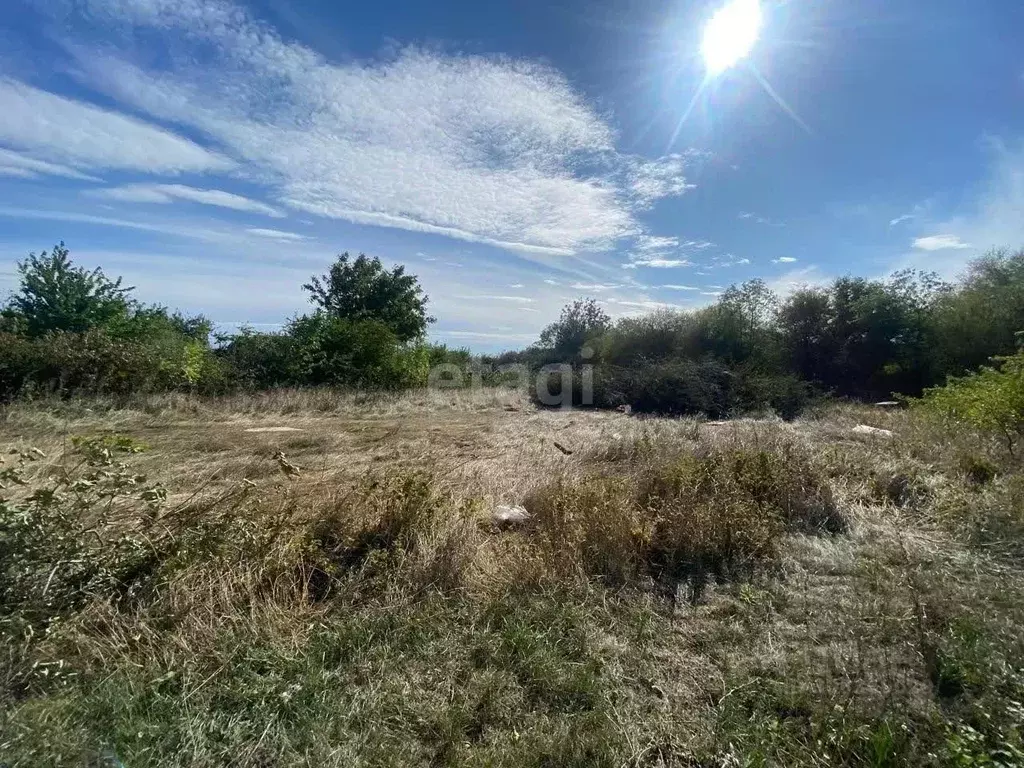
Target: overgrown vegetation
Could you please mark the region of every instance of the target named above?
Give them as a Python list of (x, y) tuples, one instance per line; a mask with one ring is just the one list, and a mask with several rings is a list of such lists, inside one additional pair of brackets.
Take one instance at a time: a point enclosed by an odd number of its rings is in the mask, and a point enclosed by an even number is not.
[[(569, 366), (549, 376), (546, 404), (567, 402), (669, 415), (703, 414), (711, 418), (770, 411), (790, 420), (825, 395), (864, 400), (888, 399), (896, 393), (912, 397), (1016, 350), (1017, 332), (1024, 329), (1024, 252), (998, 251), (976, 261), (958, 281), (946, 284), (928, 273), (900, 272), (883, 281), (843, 276), (825, 287), (803, 288), (781, 298), (758, 279), (728, 289), (712, 305), (695, 311), (662, 311), (613, 321), (594, 299), (571, 302), (529, 349), (486, 357), (427, 343), (427, 300), (416, 279), (400, 266), (387, 270), (378, 259), (342, 254), (324, 276), (314, 276), (305, 286), (315, 311), (289, 319), (275, 334), (248, 329), (210, 341), (211, 322), (134, 301), (131, 289), (97, 271), (76, 267), (62, 244), (48, 254), (31, 255), (19, 266), (21, 284), (0, 315), (0, 398), (9, 399), (19, 395), (180, 391), (210, 394), (298, 386), (367, 391), (398, 390), (426, 386), (440, 366), (459, 373), (433, 379), (440, 386), (523, 385), (546, 366)], [(563, 386), (573, 391), (559, 400)]]
[(188, 317), (159, 306), (145, 306), (132, 298), (132, 289), (106, 277), (100, 268), (92, 271), (74, 265), (63, 243), (48, 253), (32, 254), (18, 266), (22, 283), (0, 315), (0, 399), (41, 394), (121, 394), (175, 390), (210, 394), (242, 389), (260, 389), (285, 386), (331, 386), (349, 389), (390, 390), (425, 385), (432, 351), (423, 338), (431, 318), (426, 315), (426, 298), (414, 277), (405, 274), (402, 267), (387, 271), (378, 259), (341, 255), (325, 277), (315, 277), (305, 286), (316, 311), (290, 319), (279, 333), (260, 333), (247, 329), (211, 344), (212, 323), (202, 316)]
[[(915, 410), (881, 412), (842, 406), (796, 422), (632, 419), (615, 413), (519, 410), (448, 403), (432, 414), (413, 395), (398, 396), (372, 414), (337, 399), (322, 413), (310, 393), (297, 392), (287, 401), (246, 410), (244, 401), (167, 397), (129, 411), (67, 402), (58, 414), (27, 402), (6, 407), (0, 426), (6, 453), (0, 481), (0, 761), (8, 765), (571, 765), (1014, 766), (1022, 763), (1024, 573), (1012, 510), (1022, 509), (1018, 460), (983, 432), (951, 429)], [(532, 516), (520, 526), (495, 526), (490, 513), (498, 503), (522, 503)], [(847, 425), (867, 420), (896, 433), (892, 439), (851, 436)], [(303, 430), (293, 433), (247, 431), (273, 425)]]
[[(662, 310), (612, 323), (592, 300), (567, 306), (560, 320), (542, 333), (540, 343), (517, 357), (530, 364), (583, 363), (593, 366), (592, 403), (599, 406), (631, 405), (635, 410), (666, 414), (705, 414), (712, 417), (768, 409), (790, 419), (810, 404), (814, 392), (863, 400), (889, 399), (894, 393), (913, 396), (999, 356), (1015, 352), (1015, 332), (1024, 328), (1024, 252), (999, 251), (975, 261), (960, 280), (948, 284), (927, 273), (900, 272), (883, 281), (843, 276), (825, 287), (803, 288), (780, 298), (758, 279), (728, 289), (708, 308), (686, 312)], [(586, 400), (584, 375), (577, 369), (573, 376), (573, 398), (578, 404)], [(559, 392), (560, 379), (551, 388)]]

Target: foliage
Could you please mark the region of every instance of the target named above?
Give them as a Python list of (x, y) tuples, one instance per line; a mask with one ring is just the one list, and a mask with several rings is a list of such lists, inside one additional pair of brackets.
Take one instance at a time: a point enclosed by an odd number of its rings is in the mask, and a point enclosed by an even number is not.
[(583, 348), (589, 340), (607, 330), (610, 324), (610, 318), (594, 299), (576, 300), (562, 308), (559, 320), (545, 328), (540, 335), (540, 347), (549, 351), (552, 360), (569, 361), (579, 357)]
[(237, 334), (220, 338), (221, 345), (217, 351), (217, 357), (226, 364), (235, 385), (248, 389), (265, 389), (292, 385), (297, 382), (297, 373), (294, 368), (297, 357), (297, 339), (289, 333), (270, 333), (258, 332), (244, 325)]
[(307, 384), (369, 389), (391, 389), (425, 384), (427, 375), (428, 355), (426, 348), (401, 344), (390, 326), (378, 320), (350, 320), (321, 313), (296, 318), (286, 331), (295, 341), (293, 370), (298, 381)]
[(73, 265), (67, 248), (62, 241), (50, 253), (30, 254), (25, 261), (19, 262), (20, 288), (10, 299), (9, 311), (23, 318), (26, 334), (37, 337), (53, 331), (82, 332), (109, 324), (128, 315), (132, 305), (128, 295), (134, 289), (122, 286), (121, 279), (109, 280), (99, 267), (91, 271)]
[(79, 438), (74, 441), (77, 464), (56, 474), (49, 483), (31, 484), (26, 478), (26, 470), (46, 457), (40, 451), (32, 449), (10, 453), (16, 462), (0, 471), (0, 488), (29, 487), (28, 494), (0, 499), (0, 617), (0, 625), (15, 633), (37, 631), (60, 619), (97, 594), (120, 599), (129, 597), (142, 588), (145, 570), (151, 556), (152, 542), (140, 537), (127, 536), (108, 541), (100, 535), (110, 519), (124, 513), (124, 507), (151, 517), (167, 497), (161, 485), (148, 483), (146, 477), (135, 473), (118, 455), (143, 451), (144, 447), (122, 435), (103, 438)]
[(362, 253), (353, 260), (347, 252), (339, 256), (325, 275), (312, 277), (310, 282), (302, 287), (310, 293), (310, 301), (328, 316), (352, 322), (375, 321), (387, 327), (399, 342), (408, 342), (423, 336), (429, 323), (434, 320), (426, 315), (427, 298), (414, 276), (405, 274), (405, 268), (400, 265), (387, 272), (379, 258), (371, 259)]
[(1011, 356), (998, 358), (999, 367), (986, 367), (965, 377), (951, 379), (945, 386), (930, 389), (914, 404), (919, 410), (939, 417), (955, 425), (960, 425), (1000, 436), (1011, 455), (1024, 432), (1024, 350)]

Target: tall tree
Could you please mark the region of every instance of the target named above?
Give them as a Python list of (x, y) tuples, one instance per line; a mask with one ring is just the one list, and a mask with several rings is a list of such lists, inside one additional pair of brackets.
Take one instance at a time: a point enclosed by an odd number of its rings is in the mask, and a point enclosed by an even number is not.
[(828, 291), (817, 288), (803, 288), (794, 292), (787, 298), (778, 311), (777, 319), (782, 339), (783, 352), (790, 369), (806, 381), (821, 382), (827, 378), (829, 367), (834, 357), (833, 341), (831, 332), (832, 308)]
[(388, 327), (399, 341), (404, 342), (423, 336), (427, 327), (434, 319), (426, 314), (427, 299), (415, 276), (407, 275), (403, 266), (397, 266), (388, 272), (378, 258), (370, 258), (362, 253), (353, 260), (347, 252), (340, 255), (325, 275), (312, 277), (310, 282), (302, 287), (310, 293), (310, 301), (331, 317), (356, 321), (375, 320)]
[(99, 268), (91, 271), (73, 264), (69, 251), (62, 242), (49, 253), (30, 254), (26, 260), (18, 263), (21, 287), (10, 299), (8, 313), (21, 317), (23, 326), (28, 335), (39, 336), (51, 331), (81, 332), (104, 326), (127, 315), (134, 305), (129, 295), (133, 288), (122, 286), (122, 279), (109, 280)]
[(608, 315), (594, 299), (584, 299), (575, 301), (563, 307), (558, 321), (549, 325), (541, 332), (540, 339), (541, 346), (550, 350), (554, 359), (567, 361), (580, 354), (582, 348), (589, 339), (607, 331), (611, 322)]

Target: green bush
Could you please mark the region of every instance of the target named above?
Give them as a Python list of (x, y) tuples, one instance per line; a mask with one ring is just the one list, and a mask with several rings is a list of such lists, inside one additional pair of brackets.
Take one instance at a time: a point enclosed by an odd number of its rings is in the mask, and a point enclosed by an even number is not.
[(0, 398), (5, 399), (42, 392), (52, 392), (60, 394), (89, 393), (122, 394), (173, 389), (191, 389), (216, 388), (224, 375), (221, 367), (206, 344), (181, 336), (161, 339), (161, 343), (119, 340), (101, 329), (80, 333), (56, 331), (35, 339), (11, 334), (0, 334)]
[(320, 313), (295, 319), (287, 330), (294, 339), (294, 372), (298, 382), (313, 385), (326, 385), (366, 389), (397, 389), (424, 384), (429, 370), (429, 357), (425, 347), (400, 343), (392, 330), (385, 323), (375, 320), (352, 321)]
[(142, 535), (103, 539), (108, 519), (128, 515), (151, 520), (166, 498), (164, 488), (133, 472), (120, 455), (144, 450), (140, 444), (122, 437), (74, 439), (73, 465), (52, 477), (28, 478), (32, 465), (46, 458), (40, 451), (32, 449), (11, 454), (15, 461), (0, 472), (0, 488), (25, 488), (21, 496), (0, 497), (0, 624), (15, 635), (44, 628), (95, 595), (108, 599), (128, 599), (146, 587), (155, 563), (154, 537)]
[(987, 367), (965, 377), (951, 379), (945, 386), (929, 389), (914, 404), (918, 411), (940, 418), (951, 425), (964, 426), (1000, 437), (1011, 456), (1024, 432), (1024, 350), (1012, 356), (997, 358), (998, 367)]
[(264, 389), (298, 384), (298, 373), (295, 368), (297, 345), (293, 336), (283, 333), (262, 333), (243, 327), (238, 334), (222, 339), (223, 345), (215, 352), (225, 366), (232, 383), (245, 389)]

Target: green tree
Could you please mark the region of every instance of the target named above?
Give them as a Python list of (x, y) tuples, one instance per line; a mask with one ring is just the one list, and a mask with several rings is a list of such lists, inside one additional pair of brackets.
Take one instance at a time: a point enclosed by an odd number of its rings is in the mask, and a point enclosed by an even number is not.
[(325, 275), (312, 277), (310, 282), (302, 287), (310, 293), (310, 301), (330, 317), (357, 322), (371, 320), (378, 322), (389, 328), (399, 342), (407, 342), (423, 336), (429, 323), (435, 319), (428, 316), (426, 310), (428, 298), (423, 292), (416, 277), (406, 274), (403, 265), (387, 271), (378, 258), (370, 258), (362, 253), (353, 260), (347, 252), (340, 255)]
[(49, 253), (30, 254), (26, 260), (18, 263), (20, 288), (11, 298), (6, 313), (22, 317), (24, 331), (34, 337), (53, 331), (83, 332), (104, 326), (129, 314), (134, 304), (129, 295), (133, 288), (122, 286), (121, 278), (110, 281), (99, 268), (91, 271), (73, 264), (69, 251), (62, 242)]
[(944, 292), (937, 301), (935, 313), (935, 328), (944, 370), (953, 375), (976, 369), (993, 357), (1014, 353), (1017, 343), (1016, 333), (1024, 329), (1024, 248), (1012, 253), (1006, 250), (992, 251), (971, 263), (958, 289)]
[(833, 340), (831, 332), (832, 319), (832, 308), (828, 291), (815, 288), (806, 288), (794, 291), (780, 307), (777, 317), (781, 337), (784, 359), (787, 366), (804, 380), (811, 382), (820, 382), (828, 378), (830, 365), (834, 357)]
[(611, 324), (611, 319), (594, 299), (581, 299), (567, 305), (562, 309), (559, 320), (543, 329), (540, 336), (540, 345), (550, 351), (552, 358), (561, 361), (567, 361), (579, 355), (584, 345), (591, 339), (607, 331)]

